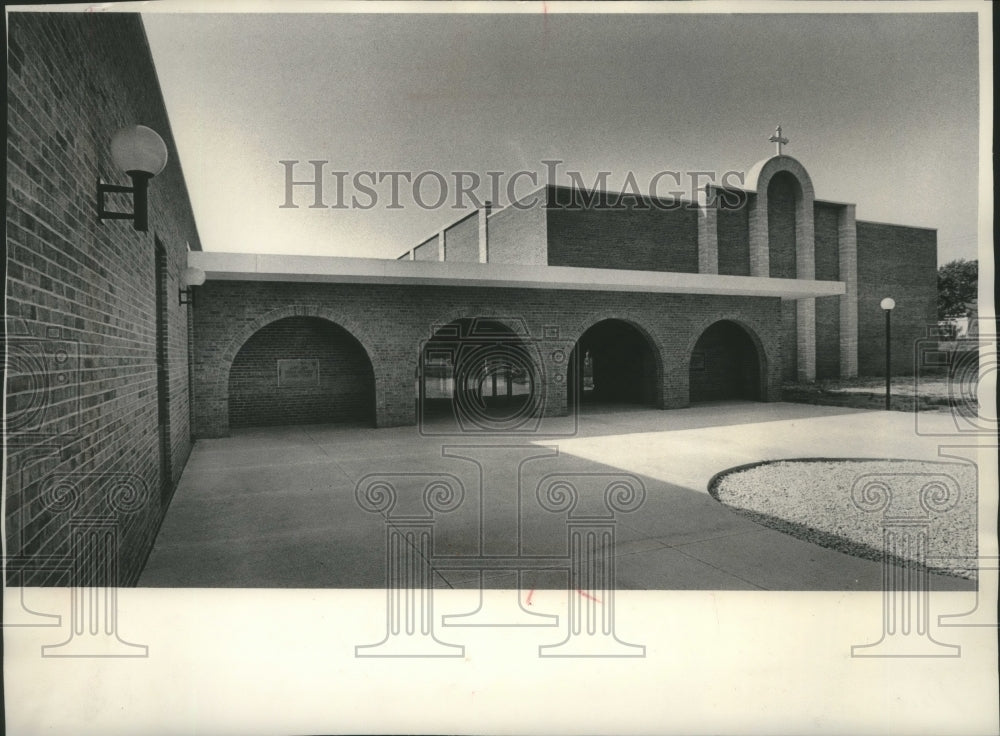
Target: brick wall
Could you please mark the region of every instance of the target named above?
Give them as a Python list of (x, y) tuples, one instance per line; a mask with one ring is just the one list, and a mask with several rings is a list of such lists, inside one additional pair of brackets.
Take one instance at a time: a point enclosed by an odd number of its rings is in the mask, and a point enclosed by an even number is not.
[(474, 211), (465, 218), (446, 229), (445, 254), (445, 261), (472, 262), (479, 262), (479, 211)]
[(744, 196), (739, 207), (729, 208), (721, 206), (717, 209), (718, 274), (750, 276), (749, 243), (749, 224), (748, 220), (749, 210)]
[[(70, 555), (69, 524), (84, 515), (103, 515), (117, 521), (120, 534), (118, 584), (134, 584), (190, 450), (187, 307), (178, 304), (178, 280), (186, 262), (186, 243), (201, 248), (146, 39), (138, 14), (10, 13), (8, 17), (7, 269), (8, 403), (6, 534), (9, 556)], [(110, 160), (109, 141), (117, 129), (134, 124), (147, 124), (163, 137), (170, 153), (167, 168), (149, 184), (149, 233), (136, 232), (128, 221), (96, 221), (95, 178), (127, 185), (128, 179)], [(26, 579), (35, 584), (68, 582), (63, 574), (41, 570)], [(156, 241), (162, 244), (160, 299), (157, 295)], [(161, 408), (158, 401), (158, 386), (168, 389)], [(108, 203), (117, 209), (128, 202), (120, 200)]]
[[(245, 343), (235, 358), (229, 377), (230, 423), (231, 427), (320, 423), (357, 422), (373, 424), (374, 379), (371, 365), (362, 347), (344, 330), (328, 321), (309, 317), (290, 317), (268, 324)], [(316, 368), (315, 374), (283, 376), (283, 381), (279, 379), (279, 361), (295, 361), (309, 369)], [(285, 363), (280, 367), (293, 370), (298, 366)]]
[(413, 260), (422, 261), (439, 261), (439, 238), (435, 236), (417, 246), (414, 250)]
[(552, 266), (565, 266), (698, 273), (697, 232), (697, 209), (685, 206), (667, 210), (655, 207), (646, 200), (630, 196), (621, 198), (620, 207), (615, 195), (598, 194), (599, 200), (590, 204), (578, 190), (562, 187), (549, 187), (547, 216), (548, 264)]
[(766, 356), (766, 400), (780, 399), (780, 372), (779, 299), (763, 298), (457, 287), (426, 288), (388, 285), (210, 281), (199, 289), (194, 318), (194, 362), (192, 373), (196, 435), (202, 437), (223, 436), (229, 431), (228, 395), (230, 368), (241, 347), (258, 331), (277, 320), (292, 316), (322, 317), (343, 327), (361, 343), (373, 366), (375, 379), (374, 406), (377, 426), (407, 425), (415, 423), (414, 378), (421, 345), (432, 335), (434, 326), (448, 324), (460, 318), (486, 317), (505, 323), (522, 320), (538, 347), (545, 382), (547, 412), (556, 415), (567, 412), (566, 368), (573, 346), (587, 328), (605, 319), (619, 318), (636, 327), (649, 340), (659, 364), (656, 405), (668, 408), (687, 406), (690, 357), (697, 338), (718, 319), (738, 319), (757, 334)]
[(936, 324), (936, 277), (937, 269), (936, 230), (858, 221), (857, 225), (858, 267), (858, 358), (860, 375), (884, 375), (884, 314), (879, 305), (883, 297), (892, 297), (897, 304), (892, 314), (892, 368), (895, 375), (913, 375), (915, 341), (927, 335), (927, 326)]
[(546, 222), (546, 209), (540, 204), (522, 209), (511, 206), (493, 213), (488, 219), (487, 262), (524, 265), (547, 265)]

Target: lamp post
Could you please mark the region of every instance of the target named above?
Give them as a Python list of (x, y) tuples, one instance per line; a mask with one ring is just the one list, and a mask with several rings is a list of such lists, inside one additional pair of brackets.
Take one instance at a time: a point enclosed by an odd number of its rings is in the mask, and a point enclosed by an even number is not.
[(895, 302), (891, 297), (886, 297), (881, 301), (880, 306), (885, 313), (885, 402), (885, 410), (890, 410), (891, 394), (891, 312), (895, 306)]

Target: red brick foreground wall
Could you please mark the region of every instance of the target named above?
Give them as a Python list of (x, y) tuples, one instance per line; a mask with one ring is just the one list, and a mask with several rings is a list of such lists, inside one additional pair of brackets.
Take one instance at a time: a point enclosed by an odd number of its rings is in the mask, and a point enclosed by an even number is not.
[[(178, 304), (178, 279), (186, 264), (186, 244), (201, 247), (141, 20), (137, 14), (11, 12), (8, 16), (7, 281), (8, 372), (6, 534), (8, 557), (70, 556), (70, 523), (84, 516), (102, 516), (116, 521), (120, 537), (117, 582), (128, 585), (136, 581), (191, 447), (188, 398), (187, 307)], [(110, 160), (109, 141), (118, 129), (135, 123), (150, 126), (168, 143), (168, 167), (149, 184), (149, 233), (139, 233), (126, 221), (96, 221), (96, 178), (123, 185), (130, 181)], [(56, 581), (64, 573), (38, 564), (28, 579), (39, 584)], [(158, 404), (158, 369), (168, 387), (162, 412)], [(161, 317), (162, 364), (158, 365), (157, 314)], [(156, 262), (159, 248), (163, 278), (157, 295)], [(116, 210), (129, 204), (124, 198), (110, 204)]]

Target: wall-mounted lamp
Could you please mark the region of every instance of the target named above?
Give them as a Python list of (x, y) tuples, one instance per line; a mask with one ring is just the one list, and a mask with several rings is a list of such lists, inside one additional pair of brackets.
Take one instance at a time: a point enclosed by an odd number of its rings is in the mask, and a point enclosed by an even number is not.
[[(111, 142), (111, 152), (114, 163), (128, 174), (132, 181), (132, 187), (106, 184), (97, 178), (97, 195), (98, 219), (132, 219), (135, 230), (146, 232), (148, 227), (147, 188), (149, 180), (161, 172), (167, 163), (167, 149), (163, 140), (154, 130), (142, 125), (137, 125), (122, 130), (115, 134)], [(128, 213), (109, 211), (105, 209), (105, 195), (109, 193), (131, 193), (133, 200), (133, 213)]]
[(181, 279), (181, 287), (179, 291), (179, 304), (194, 304), (194, 293), (192, 287), (204, 284), (206, 277), (205, 272), (195, 267), (188, 267), (182, 272)]

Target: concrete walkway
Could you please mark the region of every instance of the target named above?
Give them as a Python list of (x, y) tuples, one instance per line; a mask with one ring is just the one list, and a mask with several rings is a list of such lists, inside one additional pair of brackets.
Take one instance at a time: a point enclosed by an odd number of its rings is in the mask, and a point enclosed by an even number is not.
[[(881, 565), (815, 546), (749, 521), (716, 502), (706, 491), (711, 476), (730, 467), (761, 460), (800, 457), (904, 458), (938, 460), (938, 438), (916, 435), (913, 414), (778, 403), (728, 402), (670, 411), (634, 409), (587, 411), (571, 438), (506, 438), (497, 443), (482, 437), (422, 437), (415, 427), (384, 429), (306, 426), (244, 430), (229, 438), (197, 442), (140, 581), (141, 586), (202, 587), (382, 588), (386, 580), (386, 530), (384, 516), (361, 509), (354, 492), (359, 479), (371, 474), (387, 474), (399, 493), (398, 514), (434, 478), (448, 473), (460, 483), (466, 498), (456, 510), (436, 515), (434, 556), (455, 556), (456, 565), (437, 564), (433, 585), (448, 588), (479, 587), (480, 573), (461, 564), (469, 555), (567, 555), (567, 516), (541, 507), (536, 489), (551, 474), (567, 474), (580, 497), (578, 509), (600, 502), (610, 477), (635, 475), (646, 488), (646, 500), (638, 511), (618, 514), (614, 549), (618, 589), (689, 590), (881, 590)], [(560, 570), (494, 571), (483, 573), (482, 585), (494, 588), (565, 588), (568, 576)], [(972, 589), (971, 582), (932, 575), (932, 589)], [(920, 416), (946, 430), (951, 417), (944, 413)]]

